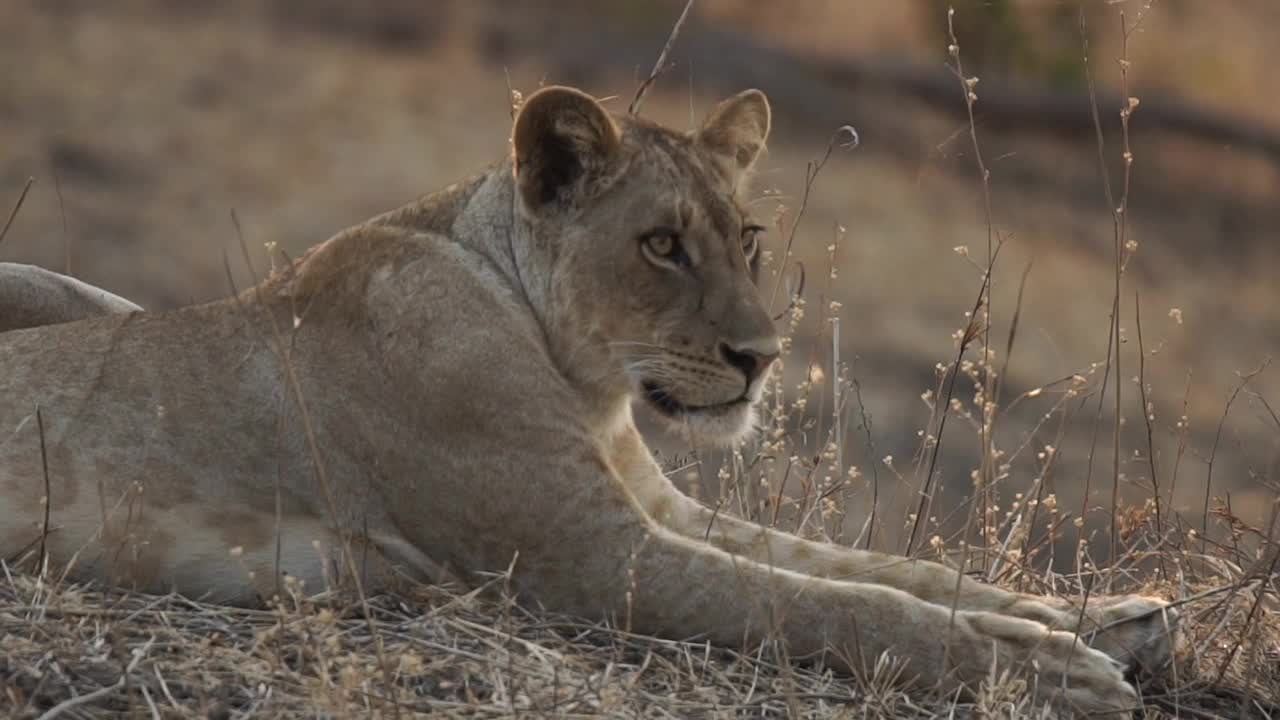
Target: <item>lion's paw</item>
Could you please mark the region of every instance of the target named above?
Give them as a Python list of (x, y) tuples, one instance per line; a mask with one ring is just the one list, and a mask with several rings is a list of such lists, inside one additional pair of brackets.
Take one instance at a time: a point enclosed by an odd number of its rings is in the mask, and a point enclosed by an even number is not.
[(977, 613), (969, 618), (971, 627), (994, 644), (1000, 659), (1014, 667), (1025, 667), (1032, 673), (1035, 696), (1038, 700), (1051, 702), (1072, 716), (1087, 713), (1100, 713), (1112, 717), (1124, 717), (1140, 705), (1135, 687), (1126, 680), (1123, 665), (1105, 653), (1090, 647), (1080, 638), (1069, 632), (1049, 630), (1039, 623), (986, 613)]
[(1155, 672), (1165, 667), (1172, 659), (1177, 644), (1180, 615), (1166, 602), (1156, 598), (1132, 595), (1103, 598), (1090, 602), (1088, 610), (1089, 621), (1081, 629), (1082, 636), (1090, 645), (1124, 664), (1127, 671)]

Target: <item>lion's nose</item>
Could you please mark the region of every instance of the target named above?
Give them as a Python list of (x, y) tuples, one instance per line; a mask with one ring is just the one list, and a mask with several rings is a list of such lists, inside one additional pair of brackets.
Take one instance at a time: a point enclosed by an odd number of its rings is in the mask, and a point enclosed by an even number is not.
[(721, 355), (727, 363), (741, 371), (750, 386), (778, 357), (778, 352), (772, 350), (767, 351), (746, 347), (735, 348), (726, 343), (721, 342), (720, 347)]

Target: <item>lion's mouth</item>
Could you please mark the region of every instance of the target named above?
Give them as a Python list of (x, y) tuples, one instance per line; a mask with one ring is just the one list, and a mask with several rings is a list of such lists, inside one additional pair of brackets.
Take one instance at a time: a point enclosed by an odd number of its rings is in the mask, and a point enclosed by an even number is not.
[(691, 405), (680, 402), (665, 388), (652, 381), (647, 380), (642, 382), (643, 397), (657, 410), (663, 415), (674, 418), (691, 414), (715, 414), (750, 403), (750, 401), (745, 394), (737, 399), (728, 402), (699, 405)]

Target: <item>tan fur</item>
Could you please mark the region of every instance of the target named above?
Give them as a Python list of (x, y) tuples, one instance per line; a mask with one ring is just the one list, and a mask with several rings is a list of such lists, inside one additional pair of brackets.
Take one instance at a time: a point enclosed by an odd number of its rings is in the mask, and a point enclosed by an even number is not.
[[(676, 490), (660, 472), (631, 420), (630, 400), (639, 395), (664, 408), (674, 429), (729, 444), (749, 430), (763, 374), (778, 352), (778, 338), (753, 284), (738, 193), (769, 132), (769, 107), (762, 94), (749, 90), (716, 107), (701, 131), (682, 135), (633, 118), (611, 118), (588, 95), (550, 87), (529, 97), (515, 124), (513, 157), (482, 175), (341, 233), (240, 297), (169, 313), (111, 316), (0, 335), (0, 556), (29, 559), (40, 542), (44, 487), (34, 409), (41, 407), (49, 456), (50, 558), (76, 578), (251, 604), (277, 591), (280, 574), (295, 576), (314, 592), (343, 579), (345, 542), (367, 589), (386, 588), (398, 579), (476, 578), (513, 567), (512, 585), (523, 601), (582, 616), (610, 618), (637, 631), (737, 646), (776, 637), (794, 658), (819, 655), (846, 671), (863, 673), (885, 652), (907, 663), (906, 677), (919, 686), (974, 689), (995, 668), (1031, 671), (1038, 694), (1078, 710), (1120, 710), (1137, 702), (1123, 668), (1164, 663), (1170, 654), (1173, 617), (1157, 599), (1129, 598), (1095, 604), (1083, 628), (1148, 614), (1092, 639), (1073, 635), (1079, 613), (1061, 601), (1011, 593), (964, 578), (940, 565), (801, 540), (708, 510)], [(645, 240), (657, 227), (676, 232), (684, 257), (653, 254), (672, 246)]]

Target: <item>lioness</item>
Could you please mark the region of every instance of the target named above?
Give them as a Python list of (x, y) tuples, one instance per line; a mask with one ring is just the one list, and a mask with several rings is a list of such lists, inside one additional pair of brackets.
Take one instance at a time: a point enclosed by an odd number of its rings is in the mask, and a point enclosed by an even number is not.
[(0, 263), (0, 332), (17, 329), (68, 322), (106, 314), (142, 311), (141, 307), (130, 301), (72, 277), (31, 265), (12, 263)]
[[(1034, 668), (1037, 693), (1081, 710), (1122, 710), (1138, 700), (1124, 673), (1137, 665), (1160, 667), (1172, 652), (1171, 616), (1160, 600), (1132, 597), (1093, 604), (1084, 615), (1061, 600), (1016, 594), (968, 579), (941, 565), (811, 542), (713, 512), (675, 489), (656, 465), (632, 421), (630, 400), (641, 397), (676, 429), (706, 441), (733, 444), (750, 431), (764, 378), (780, 352), (780, 340), (752, 281), (761, 230), (739, 201), (749, 169), (765, 145), (771, 113), (764, 94), (749, 90), (720, 103), (694, 133), (676, 132), (633, 117), (613, 117), (587, 94), (551, 86), (528, 97), (515, 120), (510, 157), (488, 172), (342, 232), (236, 298), (167, 313), (114, 315), (0, 335), (0, 555), (13, 561), (42, 548), (75, 578), (248, 605), (275, 594), (283, 573), (318, 591), (344, 576), (372, 591), (406, 578), (426, 581), (508, 570), (520, 600), (567, 613), (628, 623), (636, 631), (731, 645), (777, 637), (795, 657), (821, 654), (845, 671), (865, 672), (883, 652), (899, 658), (916, 685), (974, 689), (996, 667)], [(45, 529), (39, 407), (48, 466), (49, 526)], [(1077, 637), (1072, 629), (1093, 630), (1125, 618), (1130, 622)]]

